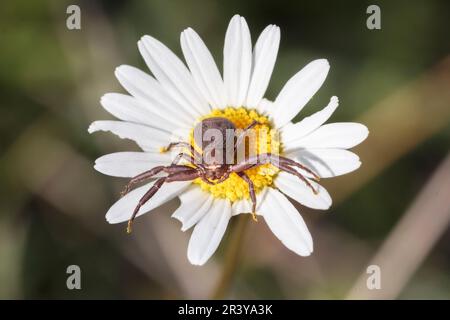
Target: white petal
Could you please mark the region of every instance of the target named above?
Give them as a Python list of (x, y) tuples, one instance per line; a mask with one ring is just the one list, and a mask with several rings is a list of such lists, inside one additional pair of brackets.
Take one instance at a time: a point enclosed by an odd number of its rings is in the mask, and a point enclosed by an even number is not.
[(225, 87), (221, 76), (213, 57), (204, 43), (197, 33), (193, 29), (189, 28), (181, 33), (181, 46), (187, 63), (197, 85), (199, 89), (205, 98), (213, 108), (224, 108), (226, 104)]
[(332, 200), (329, 194), (326, 189), (321, 186), (313, 181), (309, 181), (318, 192), (318, 194), (314, 194), (312, 190), (301, 180), (297, 177), (288, 173), (284, 172), (280, 172), (274, 181), (275, 186), (280, 189), (283, 193), (287, 195), (291, 198), (304, 205), (311, 208), (325, 210), (329, 208), (332, 204)]
[(95, 162), (94, 168), (98, 171), (104, 174), (117, 177), (133, 177), (151, 169), (156, 166), (168, 165), (172, 162), (170, 154), (166, 153), (163, 154), (158, 152), (119, 152), (117, 153), (107, 154), (97, 159)]
[(332, 123), (323, 125), (308, 135), (300, 139), (291, 142), (285, 145), (286, 152), (297, 149), (312, 149), (335, 148), (349, 149), (357, 145), (366, 139), (368, 135), (368, 130), (366, 126), (358, 123), (343, 123)]
[(246, 106), (253, 108), (258, 106), (265, 93), (271, 77), (275, 63), (279, 47), (280, 39), (280, 30), (278, 26), (273, 25), (269, 25), (262, 32), (256, 43), (253, 55), (253, 68), (247, 98)]
[(195, 110), (198, 116), (206, 114), (210, 111), (209, 105), (199, 92), (189, 71), (180, 59), (169, 49), (163, 44), (154, 38), (147, 35), (141, 38), (138, 44), (139, 50), (145, 61), (155, 77), (172, 97), (187, 110)]
[(274, 111), (273, 115), (275, 123), (279, 128), (286, 124), (297, 115), (319, 89), (325, 80), (330, 67), (328, 61), (324, 59), (320, 59), (311, 62), (291, 78), (285, 85), (277, 97), (275, 101)]
[(112, 121), (106, 120), (104, 121), (96, 121), (92, 123), (88, 129), (89, 133), (100, 131), (109, 131), (117, 135), (122, 139), (129, 139), (133, 140), (145, 151), (159, 151), (161, 147), (166, 146), (170, 141), (171, 135), (170, 133), (146, 126), (122, 121)]
[(290, 123), (284, 126), (281, 130), (282, 140), (285, 145), (287, 145), (291, 142), (299, 139), (305, 136), (318, 128), (327, 121), (334, 112), (338, 106), (338, 98), (334, 96), (330, 100), (329, 104), (325, 108), (318, 112), (317, 112), (310, 116), (305, 118), (299, 122), (295, 124)]
[[(301, 149), (286, 154), (287, 157), (294, 159), (312, 170), (323, 178), (333, 177), (345, 174), (354, 171), (360, 167), (361, 163), (357, 155), (350, 151), (342, 149)], [(306, 176), (310, 176), (310, 175), (302, 171)]]
[(210, 209), (214, 199), (213, 196), (201, 190), (201, 188), (197, 185), (192, 185), (191, 187), (179, 196), (181, 203), (179, 207), (172, 215), (172, 217), (178, 219), (182, 224), (181, 231), (186, 231), (198, 222)]
[[(243, 213), (246, 214), (250, 214), (252, 211), (252, 203), (250, 199), (240, 199), (242, 200), (235, 201), (232, 205), (232, 214), (233, 216), (238, 215)], [(262, 202), (263, 202), (268, 188), (265, 188), (258, 193), (257, 192), (256, 199), (257, 204), (256, 207), (256, 214), (259, 215), (261, 214), (258, 212)]]
[(307, 227), (300, 214), (284, 195), (278, 191), (268, 187), (268, 191), (265, 200), (261, 206), (260, 210), (266, 222), (271, 230), (275, 235), (285, 246), (299, 255), (303, 256), (307, 256), (311, 254), (313, 250), (313, 244), (311, 235), (309, 232)]
[(232, 214), (233, 216), (244, 213), (251, 213), (252, 209), (252, 204), (251, 200), (245, 199), (240, 199), (242, 200), (235, 201), (232, 205)]
[(273, 102), (264, 98), (260, 101), (260, 102), (256, 107), (256, 111), (257, 109), (258, 113), (263, 114), (269, 116), (270, 119), (272, 119), (273, 106)]
[(144, 72), (132, 66), (123, 65), (116, 68), (115, 75), (123, 87), (132, 95), (143, 102), (146, 107), (155, 115), (157, 115), (163, 118), (177, 126), (191, 126), (197, 117), (196, 111), (191, 108), (192, 107), (186, 108), (179, 104), (170, 96), (156, 79)]
[(250, 32), (246, 22), (244, 18), (236, 14), (231, 20), (226, 33), (224, 48), (224, 82), (227, 94), (227, 105), (235, 107), (243, 106), (247, 95), (250, 78), (252, 62), (252, 48)]
[(195, 227), (190, 239), (188, 249), (188, 258), (191, 263), (195, 265), (203, 265), (212, 255), (218, 247), (227, 227), (231, 214), (231, 203), (227, 200), (219, 199), (215, 199), (210, 212), (205, 215)]
[[(130, 219), (135, 208), (141, 198), (151, 187), (153, 183), (148, 184), (133, 190), (115, 203), (108, 211), (106, 215), (106, 220), (112, 224), (124, 222)], [(141, 207), (137, 215), (139, 216), (152, 210), (158, 207), (182, 193), (191, 183), (190, 181), (184, 181), (182, 182), (175, 182), (165, 183), (153, 197), (145, 204)]]
[(154, 113), (149, 110), (142, 102), (131, 96), (117, 93), (108, 93), (101, 97), (101, 105), (110, 113), (120, 120), (142, 124), (168, 132), (172, 131), (177, 128), (174, 124)]

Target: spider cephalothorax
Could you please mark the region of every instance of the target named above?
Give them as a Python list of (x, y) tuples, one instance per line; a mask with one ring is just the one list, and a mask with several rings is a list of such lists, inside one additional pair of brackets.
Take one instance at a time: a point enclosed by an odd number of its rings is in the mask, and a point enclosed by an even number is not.
[[(204, 119), (197, 124), (193, 130), (194, 138), (193, 144), (186, 142), (173, 142), (161, 150), (165, 152), (175, 147), (183, 147), (187, 150), (177, 154), (170, 166), (157, 166), (132, 178), (121, 194), (126, 194), (134, 184), (147, 180), (162, 172), (168, 175), (158, 179), (139, 201), (128, 223), (127, 231), (131, 233), (131, 225), (139, 210), (160, 188), (163, 184), (175, 181), (188, 181), (198, 179), (209, 185), (217, 185), (228, 179), (231, 173), (235, 173), (247, 183), (250, 198), (252, 202), (252, 212), (253, 218), (256, 222), (256, 194), (254, 184), (245, 171), (258, 166), (270, 164), (281, 170), (296, 176), (306, 183), (313, 192), (318, 193), (307, 179), (297, 169), (305, 171), (312, 175), (314, 180), (319, 181), (318, 175), (308, 168), (295, 161), (279, 155), (268, 152), (251, 155), (246, 155), (242, 161), (237, 160), (237, 148), (241, 145), (249, 131), (260, 123), (254, 120), (238, 134), (235, 125), (225, 117), (213, 117)], [(185, 160), (186, 164), (180, 165), (181, 159)]]

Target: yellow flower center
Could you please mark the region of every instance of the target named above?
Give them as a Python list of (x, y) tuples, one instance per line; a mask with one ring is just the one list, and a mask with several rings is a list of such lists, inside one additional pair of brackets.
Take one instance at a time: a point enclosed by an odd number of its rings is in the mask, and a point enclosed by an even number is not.
[[(244, 129), (255, 121), (259, 122), (253, 129), (251, 137), (255, 140), (254, 147), (256, 150), (256, 154), (269, 153), (279, 154), (280, 150), (280, 144), (276, 130), (271, 127), (269, 119), (253, 110), (249, 110), (243, 107), (237, 108), (228, 107), (224, 109), (215, 109), (208, 115), (199, 119), (198, 122), (211, 117), (220, 117), (225, 118), (232, 122), (237, 129)], [(242, 199), (249, 199), (249, 186), (244, 180), (235, 173), (231, 173), (229, 177), (223, 182), (213, 185), (208, 184), (199, 178), (192, 182), (199, 185), (203, 190), (210, 193), (217, 198), (227, 198), (233, 202)], [(279, 169), (270, 164), (259, 165), (244, 171), (253, 182), (255, 191), (257, 193), (266, 187), (272, 185), (273, 178), (278, 173)], [(193, 135), (193, 130), (191, 130), (190, 138), (191, 144), (195, 146)]]

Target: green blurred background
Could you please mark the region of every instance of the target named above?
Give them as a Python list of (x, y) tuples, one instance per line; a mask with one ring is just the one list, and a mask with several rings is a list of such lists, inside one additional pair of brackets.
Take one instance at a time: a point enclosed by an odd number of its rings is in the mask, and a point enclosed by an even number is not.
[[(137, 149), (135, 145), (108, 134), (87, 135), (87, 126), (94, 120), (112, 118), (100, 107), (99, 98), (106, 92), (123, 92), (113, 74), (116, 65), (129, 64), (147, 70), (137, 50), (136, 42), (144, 33), (156, 37), (180, 55), (179, 34), (184, 28), (192, 27), (201, 35), (220, 65), (225, 31), (231, 17), (237, 13), (246, 17), (254, 40), (267, 24), (275, 23), (281, 27), (281, 47), (267, 97), (274, 98), (288, 78), (312, 59), (328, 58), (331, 68), (325, 85), (296, 119), (321, 109), (332, 95), (339, 96), (340, 106), (331, 121), (359, 121), (369, 126), (370, 136), (356, 151), (362, 158), (361, 170), (324, 182), (335, 202), (329, 212), (317, 212), (298, 206), (315, 240), (315, 252), (311, 257), (301, 258), (286, 249), (270, 232), (263, 221), (249, 224), (243, 245), (241, 261), (227, 298), (326, 299), (363, 298), (450, 299), (450, 235), (448, 225), (450, 217), (450, 161), (447, 156), (450, 144), (450, 1), (348, 1), (339, 3), (330, 1), (206, 0), (184, 1), (147, 0), (137, 1), (2, 1), (0, 13), (0, 146), (0, 298), (58, 298), (81, 299), (104, 298), (209, 298), (223, 267), (226, 238), (213, 258), (203, 268), (189, 265), (186, 254), (189, 233), (179, 232), (180, 224), (169, 217), (179, 200), (172, 201), (139, 220), (131, 237), (124, 232), (124, 225), (108, 225), (103, 216), (117, 198), (125, 180), (101, 175), (92, 168), (94, 159), (105, 153)], [(372, 262), (381, 266), (383, 289), (370, 291), (365, 288), (366, 269)], [(66, 289), (66, 267), (73, 264), (79, 265), (82, 272), (82, 290)], [(81, 9), (81, 30), (67, 30), (66, 25), (66, 7), (77, 3)], [(366, 8), (371, 3), (381, 7), (381, 30), (368, 30)]]

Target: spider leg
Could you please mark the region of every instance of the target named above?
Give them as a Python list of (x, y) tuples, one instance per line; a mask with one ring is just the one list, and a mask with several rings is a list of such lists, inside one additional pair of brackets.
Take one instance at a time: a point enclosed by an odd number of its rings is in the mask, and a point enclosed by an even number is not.
[(313, 171), (307, 167), (303, 165), (298, 162), (288, 158), (282, 156), (278, 156), (280, 160), (280, 162), (285, 163), (288, 165), (292, 166), (297, 167), (311, 174), (316, 182), (320, 181), (320, 176)]
[(172, 162), (172, 164), (177, 164), (179, 163), (181, 159), (183, 159), (187, 161), (191, 164), (194, 164), (194, 158), (190, 155), (187, 154), (183, 152), (181, 152), (176, 156)]
[(158, 191), (165, 181), (167, 177), (163, 177), (163, 178), (158, 179), (154, 184), (144, 195), (139, 201), (133, 212), (132, 216), (131, 217), (128, 221), (127, 229), (127, 233), (130, 234), (132, 231), (132, 224), (140, 208)]
[(302, 180), (312, 190), (314, 194), (318, 194), (318, 192), (306, 178), (299, 172), (291, 167), (291, 161), (297, 164), (295, 161), (269, 153), (267, 153), (254, 156), (249, 158), (241, 163), (234, 165), (230, 167), (230, 171), (238, 173), (256, 166), (270, 163), (281, 170), (285, 171), (296, 176)]
[(243, 172), (237, 172), (238, 176), (240, 177), (248, 184), (250, 197), (252, 202), (252, 217), (255, 222), (259, 221), (258, 220), (256, 214), (256, 195), (255, 193), (253, 181), (248, 177), (248, 175)]
[(320, 192), (319, 191), (315, 189), (309, 181), (300, 173), (296, 170), (288, 166), (281, 164), (277, 165), (279, 166), (276, 165), (279, 169), (287, 172), (298, 177), (300, 179), (312, 190), (315, 195), (316, 195)]
[(178, 164), (181, 159), (184, 159), (189, 162), (188, 163), (193, 165), (199, 168), (201, 172), (206, 173), (206, 170), (203, 164), (199, 163), (195, 163), (195, 160), (193, 156), (185, 153), (183, 151), (176, 156), (172, 162), (172, 164)]
[(157, 166), (134, 177), (130, 180), (121, 193), (121, 197), (125, 195), (130, 191), (132, 186), (140, 182), (142, 182), (151, 178), (157, 174), (163, 171), (169, 174), (174, 173), (178, 171), (181, 171), (186, 168), (190, 168), (190, 167), (182, 165), (178, 165), (172, 164), (173, 165), (165, 166)]
[(121, 196), (125, 195), (130, 191), (132, 186), (137, 183), (144, 181), (151, 178), (155, 175), (159, 173), (164, 170), (164, 166), (157, 166), (136, 176), (132, 178), (131, 179), (125, 187), (123, 191), (121, 192)]
[(182, 142), (174, 142), (168, 143), (170, 144), (165, 147), (162, 147), (160, 151), (162, 152), (166, 152), (170, 151), (173, 147), (182, 146), (187, 147), (193, 156), (195, 161), (195, 163), (201, 163), (202, 155), (196, 151), (194, 147), (190, 144), (186, 142), (180, 141)]
[(268, 154), (263, 154), (252, 156), (241, 162), (231, 166), (230, 167), (229, 171), (232, 172), (239, 172), (247, 170), (256, 166), (271, 163), (271, 154), (266, 153)]
[(165, 177), (158, 179), (153, 185), (142, 197), (135, 208), (131, 217), (128, 221), (127, 229), (127, 233), (132, 233), (132, 224), (135, 218), (141, 207), (151, 199), (161, 187), (165, 182), (184, 181), (194, 180), (198, 177), (199, 173), (196, 169), (188, 167), (184, 167), (184, 170), (179, 169)]

